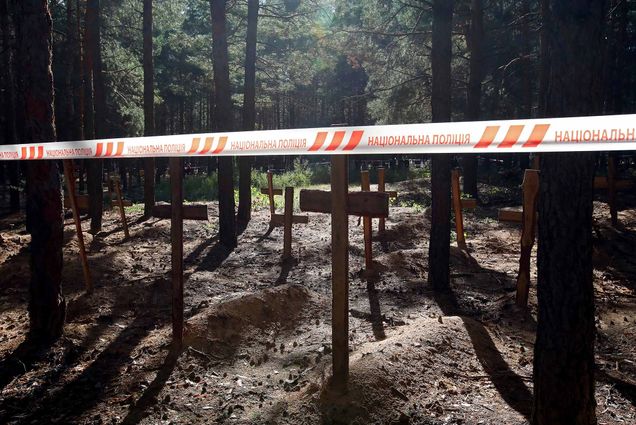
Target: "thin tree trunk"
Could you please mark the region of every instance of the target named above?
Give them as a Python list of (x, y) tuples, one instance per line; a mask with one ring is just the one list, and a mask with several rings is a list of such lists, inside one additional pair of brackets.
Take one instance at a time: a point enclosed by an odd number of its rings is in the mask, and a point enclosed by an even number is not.
[[(103, 83), (101, 76), (101, 65), (99, 17), (100, 0), (87, 0), (85, 24), (86, 28), (85, 37), (85, 77), (86, 81), (85, 98), (86, 102), (85, 117), (85, 137), (90, 139), (103, 137), (104, 124)], [(103, 209), (103, 160), (90, 160), (87, 165), (87, 186), (89, 197), (89, 214), (91, 218), (90, 228), (92, 233), (97, 233), (101, 230)]]
[[(470, 121), (478, 121), (481, 117), (481, 98), (483, 74), (483, 40), (484, 36), (483, 15), (483, 9), (482, 0), (472, 0), (471, 5), (471, 23), (469, 33), (467, 37), (468, 45), (470, 53), (470, 73), (468, 86), (467, 107), (467, 119)], [(464, 157), (462, 162), (464, 174), (464, 192), (475, 198), (478, 198), (477, 177), (478, 158), (477, 155), (468, 155)]]
[[(144, 0), (143, 21), (143, 42), (144, 94), (144, 136), (153, 136), (155, 133), (154, 116), (154, 78), (153, 55), (153, 0)], [(154, 177), (155, 163), (154, 158), (147, 158), (143, 160), (144, 166), (144, 217), (149, 218), (152, 214), (152, 209), (155, 203), (155, 181)]]
[[(246, 41), (245, 75), (244, 90), (243, 123), (243, 130), (248, 131), (254, 130), (256, 118), (255, 97), (256, 73), (256, 53), (259, 0), (248, 0), (248, 23)], [(253, 157), (239, 157), (239, 204), (237, 217), (239, 221), (245, 223), (249, 222), (251, 215), (251, 176)]]
[[(450, 290), (449, 262), (450, 252), (450, 193), (451, 179), (450, 166), (451, 158), (449, 154), (433, 155), (432, 164), (432, 213), (429, 252), (429, 271), (428, 280), (435, 290)], [(431, 60), (432, 64), (432, 116), (434, 122), (447, 122), (451, 120), (451, 66), (452, 46), (451, 42), (453, 9), (454, 5), (452, 0), (433, 0), (433, 39)]]
[[(57, 163), (53, 161), (30, 161), (27, 166), (27, 226), (31, 235), (31, 273), (29, 310), (30, 320), (30, 336), (37, 340), (51, 340), (60, 336), (63, 330), (66, 306), (61, 287), (63, 232), (63, 223), (60, 178)], [(32, 143), (56, 141), (53, 105), (53, 79), (51, 71), (52, 53), (50, 41), (51, 37), (52, 23), (47, 0), (22, 0), (16, 3), (15, 21), (20, 81), (20, 93), (24, 100), (25, 112), (25, 125), (23, 132), (25, 139)]]
[[(213, 32), (213, 66), (214, 70), (216, 118), (219, 131), (233, 131), (233, 117), (230, 81), (226, 21), (226, 6), (227, 0), (210, 0), (211, 8)], [(228, 248), (234, 248), (237, 244), (233, 174), (233, 162), (231, 157), (219, 157), (218, 162), (219, 209), (219, 241)]]
[[(4, 142), (8, 144), (16, 142), (16, 115), (15, 110), (17, 106), (15, 95), (14, 87), (16, 83), (13, 73), (14, 66), (13, 59), (13, 55), (14, 49), (10, 42), (10, 32), (8, 0), (0, 0), (0, 24), (2, 27), (2, 49), (4, 53), (2, 56), (2, 71), (4, 84), (5, 94), (2, 98), (2, 103), (3, 117), (5, 121), (4, 132), (3, 136)], [(7, 166), (7, 172), (10, 186), (9, 193), (9, 206), (11, 212), (17, 212), (20, 208), (19, 175), (20, 171), (19, 162), (11, 161)]]
[[(536, 425), (596, 425), (594, 389), (594, 339), (595, 335), (592, 243), (593, 181), (596, 155), (588, 153), (560, 154), (542, 154), (539, 208), (538, 245), (538, 323), (534, 362), (534, 401), (532, 423)], [(546, 5), (548, 29), (546, 58), (550, 60), (550, 71), (543, 102), (546, 114), (554, 117), (598, 114), (602, 108), (602, 62), (598, 54), (602, 47), (603, 2), (592, 0), (549, 0)]]

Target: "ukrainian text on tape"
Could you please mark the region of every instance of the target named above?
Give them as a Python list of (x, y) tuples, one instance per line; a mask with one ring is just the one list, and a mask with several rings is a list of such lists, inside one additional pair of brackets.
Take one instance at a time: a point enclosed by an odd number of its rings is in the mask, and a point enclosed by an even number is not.
[(111, 158), (174, 157), (296, 155), (367, 154), (506, 153), (604, 151), (636, 150), (636, 115), (615, 115), (607, 116), (525, 120), (367, 126), (363, 127), (344, 127), (182, 135), (26, 144), (0, 146), (0, 160), (31, 160)]

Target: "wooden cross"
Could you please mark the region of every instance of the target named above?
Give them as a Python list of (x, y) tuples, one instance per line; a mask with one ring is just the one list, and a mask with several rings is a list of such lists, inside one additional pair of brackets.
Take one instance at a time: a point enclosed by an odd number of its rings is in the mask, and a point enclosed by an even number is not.
[(451, 177), (451, 182), (453, 205), (454, 212), (458, 247), (463, 250), (467, 248), (464, 231), (463, 213), (462, 209), (475, 209), (477, 205), (476, 199), (462, 199), (462, 195), (460, 185), (460, 173), (459, 169), (453, 169)]
[(293, 224), (308, 224), (308, 216), (293, 215), (294, 192), (294, 188), (290, 187), (286, 187), (284, 193), (284, 215), (276, 214), (275, 202), (274, 195), (283, 195), (283, 190), (273, 188), (273, 173), (269, 170), (267, 174), (268, 187), (260, 189), (262, 194), (268, 195), (270, 210), (270, 230), (277, 227), (284, 227), (283, 261), (292, 258), (292, 228)]
[[(117, 175), (110, 175), (110, 181), (114, 189), (116, 198), (116, 202), (113, 200), (113, 206), (119, 206), (120, 217), (123, 225), (125, 237), (126, 239), (130, 238), (129, 230), (128, 227), (124, 208), (125, 204), (122, 196), (120, 182), (120, 177)], [(112, 200), (112, 194), (111, 197)]]
[(303, 212), (331, 213), (332, 251), (332, 349), (333, 375), (332, 386), (336, 391), (345, 392), (347, 387), (349, 367), (348, 328), (349, 303), (348, 298), (349, 293), (348, 276), (349, 272), (348, 261), (348, 215), (354, 215), (375, 218), (388, 218), (389, 206), (389, 195), (385, 193), (373, 192), (348, 192), (348, 169), (347, 156), (339, 155), (331, 157), (331, 191), (302, 190), (300, 194), (300, 207)]
[[(363, 223), (363, 228), (365, 252), (365, 268), (367, 271), (372, 270), (373, 266), (372, 243), (372, 236), (373, 232), (372, 227), (372, 218), (368, 216), (362, 217)], [(397, 198), (397, 192), (393, 191), (389, 192), (385, 191), (384, 169), (380, 168), (378, 171), (378, 193), (386, 193), (391, 198)], [(369, 171), (361, 171), (361, 190), (364, 192), (370, 192), (370, 176)], [(385, 232), (385, 222), (386, 218), (383, 217), (379, 219), (379, 233), (381, 234)]]
[[(86, 289), (89, 294), (93, 289), (92, 279), (87, 258), (80, 217), (75, 186), (74, 164), (72, 160), (63, 160), (64, 175), (66, 181), (67, 195), (65, 198), (65, 208), (67, 198), (69, 206), (72, 211), (73, 217), (75, 224), (80, 254), (80, 258), (82, 266)], [(88, 202), (86, 202), (86, 208), (88, 208)], [(86, 201), (88, 201), (88, 196), (86, 196)]]

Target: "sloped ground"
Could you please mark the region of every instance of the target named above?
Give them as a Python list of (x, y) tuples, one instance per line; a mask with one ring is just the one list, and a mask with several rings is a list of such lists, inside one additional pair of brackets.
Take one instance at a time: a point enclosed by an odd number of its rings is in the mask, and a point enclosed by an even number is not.
[[(347, 397), (331, 394), (326, 384), (330, 373), (330, 255), (329, 216), (311, 214), (309, 226), (294, 226), (294, 263), (281, 265), (282, 229), (267, 234), (268, 211), (259, 211), (241, 235), (238, 249), (229, 253), (216, 243), (216, 205), (210, 205), (210, 222), (185, 222), (187, 348), (178, 353), (170, 350), (169, 220), (140, 221), (138, 214), (131, 214), (131, 240), (124, 241), (116, 212), (106, 214), (104, 233), (94, 238), (86, 234), (96, 291), (85, 296), (72, 223), (67, 220), (65, 256), (64, 288), (69, 306), (65, 336), (51, 348), (35, 352), (24, 342), (27, 326), (28, 238), (20, 216), (0, 220), (0, 423), (99, 423), (382, 424), (524, 424), (531, 412), (533, 342), (535, 329), (536, 293), (532, 287), (529, 313), (514, 308), (514, 293), (519, 247), (519, 229), (496, 221), (496, 207), (514, 203), (519, 190), (483, 186), (489, 204), (466, 216), (469, 253), (451, 249), (454, 297), (440, 299), (427, 288), (427, 181), (399, 183), (401, 207), (392, 207), (386, 235), (373, 243), (377, 274), (363, 274), (362, 231), (354, 217), (350, 221), (350, 308), (351, 385)], [(636, 208), (622, 210), (619, 229), (609, 227), (607, 206), (595, 203), (595, 281), (597, 305), (597, 395), (599, 424), (632, 423), (636, 420), (635, 286)]]

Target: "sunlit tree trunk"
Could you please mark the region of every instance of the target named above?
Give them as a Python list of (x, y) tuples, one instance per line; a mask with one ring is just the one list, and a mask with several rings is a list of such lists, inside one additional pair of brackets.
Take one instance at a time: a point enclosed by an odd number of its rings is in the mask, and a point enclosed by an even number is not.
[[(432, 164), (432, 213), (429, 252), (429, 271), (428, 280), (435, 290), (450, 290), (449, 262), (450, 252), (450, 189), (451, 181), (450, 166), (451, 158), (449, 154), (433, 155)], [(451, 91), (452, 21), (454, 2), (450, 0), (433, 0), (433, 38), (431, 59), (432, 65), (432, 114), (434, 122), (447, 122), (451, 120)]]
[[(215, 91), (215, 106), (218, 131), (230, 131), (234, 130), (229, 71), (229, 65), (226, 20), (226, 0), (210, 0), (211, 7), (213, 34), (213, 60)], [(221, 243), (228, 248), (236, 248), (237, 242), (233, 174), (233, 163), (231, 157), (220, 157), (218, 162), (219, 208), (219, 238)]]
[[(31, 235), (31, 272), (29, 309), (31, 338), (50, 340), (62, 335), (66, 304), (61, 289), (63, 225), (60, 177), (56, 161), (30, 161), (27, 165), (27, 227)], [(52, 24), (47, 0), (22, 0), (16, 3), (15, 17), (18, 59), (20, 97), (24, 98), (25, 114), (23, 134), (26, 140), (33, 143), (56, 141), (53, 105), (53, 79), (51, 71), (52, 54), (50, 45)]]
[[(538, 254), (538, 323), (534, 362), (534, 404), (532, 421), (533, 425), (596, 425), (594, 389), (594, 340), (595, 334), (592, 247), (593, 185), (595, 162), (595, 153), (556, 153), (541, 155), (541, 179), (539, 199)], [(598, 53), (602, 48), (602, 28), (604, 17), (604, 2), (595, 0), (548, 0), (544, 9), (544, 25), (548, 24), (546, 57), (550, 62), (549, 75), (544, 102), (546, 115), (552, 117), (591, 115), (598, 114), (602, 108), (602, 58)]]

